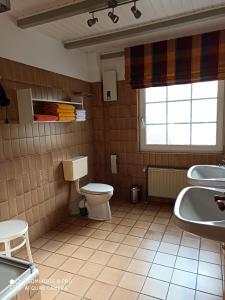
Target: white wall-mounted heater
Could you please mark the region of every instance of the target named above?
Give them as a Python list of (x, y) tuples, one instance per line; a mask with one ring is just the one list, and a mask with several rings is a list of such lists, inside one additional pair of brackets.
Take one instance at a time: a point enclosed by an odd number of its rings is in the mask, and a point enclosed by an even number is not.
[(112, 70), (108, 71), (103, 71), (103, 76), (102, 74), (103, 80), (103, 93), (104, 101), (116, 101), (117, 99), (117, 76), (116, 71)]

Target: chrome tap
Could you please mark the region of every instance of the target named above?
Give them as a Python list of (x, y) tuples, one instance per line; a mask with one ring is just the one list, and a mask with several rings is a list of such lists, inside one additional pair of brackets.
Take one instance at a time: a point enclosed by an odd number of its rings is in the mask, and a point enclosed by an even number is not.
[(219, 165), (221, 167), (225, 167), (225, 159), (223, 159)]
[(218, 207), (221, 211), (224, 211), (225, 209), (225, 193), (224, 196), (219, 195), (215, 195), (214, 198), (215, 201)]

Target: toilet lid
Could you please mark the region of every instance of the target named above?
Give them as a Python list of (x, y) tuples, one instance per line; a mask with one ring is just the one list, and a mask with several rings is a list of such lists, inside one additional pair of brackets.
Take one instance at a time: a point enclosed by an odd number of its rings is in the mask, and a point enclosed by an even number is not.
[(105, 184), (97, 183), (90, 183), (86, 185), (81, 188), (82, 191), (84, 192), (96, 194), (101, 194), (108, 193), (113, 191), (113, 187), (109, 185)]

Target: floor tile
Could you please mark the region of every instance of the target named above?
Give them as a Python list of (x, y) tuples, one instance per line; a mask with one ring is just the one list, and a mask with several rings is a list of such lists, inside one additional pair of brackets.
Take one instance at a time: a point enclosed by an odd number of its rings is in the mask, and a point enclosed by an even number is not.
[(181, 245), (194, 248), (199, 248), (200, 244), (200, 241), (198, 239), (186, 237), (182, 237), (181, 241)]
[(86, 262), (88, 263), (84, 263), (86, 264), (82, 266), (78, 273), (79, 275), (93, 279), (96, 279), (98, 275), (99, 275), (103, 268), (103, 266), (101, 265), (90, 262)]
[(222, 296), (223, 292), (222, 287), (222, 280), (217, 279), (200, 275), (198, 275), (197, 280), (197, 290), (208, 293), (213, 294), (218, 296)]
[(62, 242), (64, 243), (68, 241), (72, 236), (73, 235), (65, 232), (61, 232), (59, 233), (55, 236), (54, 237), (53, 239), (56, 241)]
[(148, 275), (150, 277), (164, 281), (170, 282), (173, 272), (173, 268), (168, 267), (155, 264), (152, 264), (151, 268)]
[(147, 232), (147, 229), (140, 228), (136, 227), (134, 227), (130, 230), (129, 235), (131, 235), (139, 237), (144, 237), (146, 232)]
[(84, 260), (88, 260), (90, 257), (95, 251), (95, 250), (88, 248), (86, 248), (82, 246), (78, 248), (72, 255), (72, 257)]
[(46, 285), (42, 285), (40, 286), (41, 290), (41, 300), (53, 300), (59, 292), (58, 290), (52, 287)]
[(68, 243), (76, 245), (78, 245), (78, 246), (83, 244), (88, 238), (89, 237), (86, 237), (78, 235), (73, 235), (72, 238), (71, 238), (66, 242)]
[(34, 262), (37, 263), (41, 263), (48, 257), (52, 254), (51, 252), (44, 250), (40, 249), (38, 250), (32, 255), (33, 257)]
[(162, 242), (161, 241), (160, 247), (159, 245), (158, 251), (161, 252), (174, 255), (177, 255), (179, 247), (178, 245)]
[(150, 250), (157, 251), (158, 248), (160, 243), (159, 241), (156, 241), (148, 239), (143, 239), (139, 247), (144, 248)]
[(107, 238), (107, 237), (110, 233), (110, 232), (103, 230), (96, 230), (91, 236), (92, 238), (103, 239), (103, 240)]
[(107, 265), (112, 267), (115, 268), (123, 270), (127, 270), (128, 267), (131, 261), (131, 258), (123, 256), (117, 255), (112, 255), (112, 256), (108, 262)]
[(45, 279), (49, 278), (56, 270), (55, 268), (50, 267), (42, 265), (39, 265), (38, 267), (39, 275), (39, 279), (44, 282), (41, 283), (44, 283)]
[(177, 285), (180, 285), (189, 288), (195, 289), (196, 285), (197, 274), (196, 276), (196, 274), (184, 271), (175, 269), (172, 276), (171, 282)]
[(172, 284), (171, 284), (169, 288), (168, 296), (167, 296), (166, 300), (195, 300), (195, 290), (194, 290), (187, 288), (179, 286)]
[(62, 270), (76, 274), (79, 270), (85, 263), (85, 261), (74, 258), (69, 258), (58, 268), (61, 270)]
[(116, 254), (129, 257), (133, 257), (137, 249), (137, 248), (132, 246), (126, 245), (121, 244), (118, 248), (115, 253)]
[(138, 299), (138, 293), (131, 291), (121, 288), (116, 288), (111, 297), (110, 300), (134, 300)]
[(120, 225), (129, 226), (133, 226), (136, 222), (136, 220), (128, 219), (123, 219), (120, 224)]
[(221, 266), (219, 265), (209, 263), (201, 261), (199, 261), (198, 272), (199, 274), (207, 276), (212, 277), (219, 279), (222, 279), (222, 273)]
[(142, 221), (138, 220), (134, 225), (134, 227), (143, 228), (144, 229), (148, 229), (151, 223), (150, 222)]
[(139, 248), (138, 248), (134, 256), (135, 259), (143, 260), (148, 262), (152, 262), (154, 258), (156, 253), (155, 251)]
[(119, 246), (121, 244), (117, 243), (108, 241), (105, 241), (100, 245), (99, 250), (100, 250), (111, 253), (114, 253)]
[(54, 300), (81, 300), (81, 297), (77, 296), (61, 291), (60, 292), (56, 297)]
[(31, 247), (37, 248), (41, 248), (44, 244), (48, 242), (49, 240), (44, 238), (40, 238), (31, 243)]
[(114, 286), (101, 282), (95, 281), (94, 283), (88, 291), (85, 296), (85, 298), (93, 300), (105, 300), (109, 299), (113, 292), (115, 288)]
[(209, 294), (198, 291), (196, 291), (196, 293), (195, 300), (223, 300), (223, 298), (221, 297)]
[(194, 260), (182, 257), (177, 257), (176, 263), (175, 264), (175, 268), (178, 269), (194, 273), (197, 273), (198, 269), (198, 261), (196, 260)]
[(66, 289), (68, 292), (78, 296), (84, 296), (84, 295), (93, 282), (93, 280), (88, 278), (83, 277), (78, 275), (75, 275), (75, 276), (71, 281), (66, 287)]
[(199, 250), (197, 249), (192, 248), (184, 246), (180, 246), (178, 253), (178, 256), (184, 257), (192, 259), (194, 259), (198, 260), (199, 254)]
[(181, 236), (176, 234), (171, 234), (167, 232), (166, 232), (163, 237), (162, 240), (164, 242), (175, 244), (179, 245), (181, 240)]
[(111, 253), (109, 253), (101, 251), (95, 251), (95, 252), (89, 259), (89, 261), (95, 263), (103, 265), (106, 265), (108, 262), (111, 256)]
[(105, 239), (107, 240), (118, 243), (121, 243), (124, 239), (126, 236), (125, 234), (115, 233), (117, 232), (113, 232)]
[(60, 254), (53, 254), (48, 257), (48, 258), (44, 260), (43, 264), (49, 266), (49, 267), (58, 268), (60, 266), (66, 261), (67, 258), (68, 257)]
[(65, 243), (67, 244), (63, 244), (60, 248), (57, 249), (56, 253), (65, 255), (66, 256), (70, 256), (77, 250), (79, 246), (70, 244)]
[(143, 294), (139, 294), (139, 296), (138, 300), (157, 300), (160, 298), (157, 298), (149, 296)]
[(150, 296), (164, 300), (166, 298), (169, 286), (169, 283), (155, 279), (151, 278), (147, 278), (141, 292)]
[(103, 240), (98, 239), (94, 238), (88, 238), (83, 244), (82, 246), (89, 248), (96, 249), (103, 243)]
[(158, 241), (162, 241), (161, 240), (163, 236), (163, 233), (162, 232), (158, 232), (153, 230), (148, 230), (145, 235), (145, 238)]
[(123, 240), (123, 244), (126, 244), (132, 246), (138, 247), (141, 243), (142, 242), (142, 238), (140, 237), (130, 236), (132, 235), (127, 235), (125, 239)]
[(154, 218), (154, 223), (165, 225), (167, 225), (169, 223), (169, 219), (167, 218), (165, 218), (159, 217), (158, 216)]
[(220, 249), (221, 247), (219, 242), (213, 241), (208, 239), (202, 238), (201, 239), (201, 244), (200, 248), (203, 250), (204, 250), (220, 253)]
[(122, 270), (116, 269), (109, 267), (105, 267), (100, 274), (97, 279), (99, 281), (113, 285), (117, 285), (119, 282), (124, 272)]
[(127, 267), (127, 271), (132, 272), (130, 273), (135, 273), (140, 275), (147, 276), (148, 273), (151, 266), (151, 263), (145, 261), (134, 259), (133, 258), (128, 268)]
[(92, 228), (86, 227), (84, 227), (80, 230), (79, 230), (78, 234), (82, 236), (87, 236), (88, 237), (92, 235), (96, 230)]
[(131, 273), (125, 272), (119, 284), (120, 287), (131, 290), (136, 292), (140, 292), (143, 286), (145, 279), (145, 277), (143, 276)]
[(109, 231), (113, 231), (115, 229), (116, 225), (117, 224), (105, 223), (107, 222), (103, 223), (102, 224), (99, 228), (99, 229)]
[(166, 229), (166, 226), (164, 225), (154, 223), (153, 222), (149, 228), (150, 230), (159, 232), (164, 233)]
[(220, 254), (214, 252), (202, 250), (200, 250), (199, 260), (211, 263), (217, 264), (221, 264), (221, 259)]
[(122, 233), (122, 234), (126, 234), (130, 231), (130, 227), (128, 226), (118, 225), (114, 230), (113, 232)]
[(170, 267), (174, 267), (176, 259), (176, 256), (171, 255), (163, 253), (157, 252), (154, 259), (154, 263)]
[(59, 270), (57, 270), (49, 277), (48, 281), (50, 285), (58, 289), (62, 289), (70, 282), (74, 275), (71, 273)]

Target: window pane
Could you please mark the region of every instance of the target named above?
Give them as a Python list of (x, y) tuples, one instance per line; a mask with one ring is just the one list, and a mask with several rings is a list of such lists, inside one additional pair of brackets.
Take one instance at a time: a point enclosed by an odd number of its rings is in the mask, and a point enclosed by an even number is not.
[(153, 87), (151, 88), (147, 88), (146, 91), (146, 102), (159, 102), (166, 101), (166, 87)]
[(209, 123), (211, 124), (204, 123), (206, 124), (193, 124), (192, 127), (192, 145), (216, 145), (216, 124), (214, 123)]
[(210, 82), (206, 82), (194, 83), (192, 86), (192, 99), (209, 98), (217, 98), (218, 88), (218, 81), (208, 81)]
[(146, 128), (146, 143), (149, 144), (166, 144), (166, 125), (147, 125)]
[(190, 122), (190, 102), (188, 101), (180, 101), (178, 102), (172, 102), (168, 103), (168, 122), (171, 123), (175, 123)]
[(152, 103), (150, 104), (146, 104), (146, 122), (147, 124), (152, 123), (165, 123), (166, 121), (166, 103)]
[(176, 124), (172, 125), (168, 125), (168, 144), (183, 145), (189, 145), (190, 143), (190, 125), (188, 124)]
[(192, 121), (195, 122), (216, 122), (217, 118), (217, 99), (206, 99), (202, 100), (194, 100), (192, 103)]
[(169, 86), (168, 89), (168, 101), (175, 100), (181, 100), (190, 99), (191, 97), (191, 84), (186, 84), (182, 85), (177, 85)]

